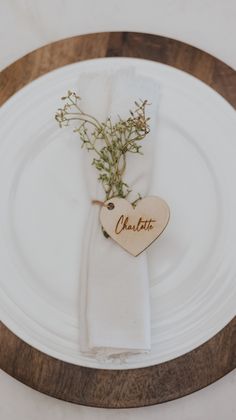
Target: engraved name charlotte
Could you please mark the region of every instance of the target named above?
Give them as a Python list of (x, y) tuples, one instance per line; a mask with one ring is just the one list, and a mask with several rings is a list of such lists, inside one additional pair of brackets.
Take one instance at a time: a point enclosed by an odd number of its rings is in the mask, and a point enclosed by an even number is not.
[(129, 217), (124, 215), (121, 215), (117, 222), (115, 229), (115, 233), (118, 235), (119, 234), (123, 231), (131, 231), (135, 232), (148, 231), (152, 230), (154, 228), (153, 224), (157, 221), (153, 219), (149, 219), (145, 220), (140, 217), (137, 223), (132, 225), (129, 221)]

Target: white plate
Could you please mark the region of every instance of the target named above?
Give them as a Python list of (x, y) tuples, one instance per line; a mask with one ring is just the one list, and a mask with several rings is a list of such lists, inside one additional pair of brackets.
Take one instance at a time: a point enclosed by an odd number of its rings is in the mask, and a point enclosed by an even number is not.
[[(116, 58), (86, 61), (61, 68), (42, 77), (30, 84), (15, 95), (2, 107), (0, 114), (0, 188), (1, 194), (0, 217), (0, 272), (1, 290), (0, 301), (3, 322), (17, 335), (28, 343), (50, 355), (66, 361), (85, 366), (112, 368), (131, 368), (152, 365), (177, 357), (195, 348), (209, 339), (226, 325), (235, 316), (236, 290), (235, 274), (236, 270), (235, 246), (236, 240), (236, 197), (234, 184), (236, 177), (236, 120), (235, 111), (220, 95), (198, 80), (185, 73), (161, 64), (137, 59)], [(80, 163), (81, 155), (80, 140), (69, 130), (60, 130), (53, 118), (56, 109), (60, 103), (59, 99), (69, 88), (79, 90), (77, 83), (79, 73), (89, 70), (103, 71), (109, 67), (127, 66), (132, 63), (140, 73), (155, 78), (160, 84), (161, 91), (155, 174), (150, 193), (164, 197), (171, 207), (171, 222), (163, 235), (149, 250), (152, 317), (152, 350), (150, 354), (133, 356), (120, 366), (112, 362), (106, 364), (80, 354), (78, 347), (79, 338), (78, 307), (79, 272), (82, 237), (81, 233), (89, 205)]]

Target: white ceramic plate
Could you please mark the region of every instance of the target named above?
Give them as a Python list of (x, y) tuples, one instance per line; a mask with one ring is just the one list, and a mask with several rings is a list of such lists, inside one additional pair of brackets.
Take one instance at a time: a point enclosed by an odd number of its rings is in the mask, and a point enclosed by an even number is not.
[[(161, 64), (137, 59), (116, 58), (86, 61), (61, 68), (38, 79), (13, 96), (2, 108), (0, 114), (0, 189), (1, 193), (0, 216), (0, 271), (1, 291), (0, 300), (2, 321), (17, 335), (28, 343), (50, 355), (66, 361), (85, 366), (112, 368), (130, 368), (153, 365), (177, 357), (195, 348), (209, 339), (225, 326), (235, 316), (236, 292), (235, 274), (236, 270), (235, 246), (236, 242), (236, 195), (235, 191), (236, 169), (236, 112), (220, 95), (198, 80), (185, 73)], [(101, 362), (79, 354), (78, 300), (80, 259), (82, 240), (82, 229), (89, 206), (82, 171), (80, 165), (81, 151), (79, 139), (68, 130), (60, 130), (53, 118), (56, 109), (60, 103), (59, 98), (70, 88), (78, 91), (77, 81), (79, 73), (89, 70), (103, 71), (109, 67), (127, 66), (132, 63), (139, 72), (159, 81), (161, 91), (155, 172), (150, 194), (164, 196), (171, 209), (171, 222), (163, 235), (149, 250), (152, 317), (152, 350), (150, 354), (132, 357), (123, 364), (118, 365), (111, 362), (104, 366)]]

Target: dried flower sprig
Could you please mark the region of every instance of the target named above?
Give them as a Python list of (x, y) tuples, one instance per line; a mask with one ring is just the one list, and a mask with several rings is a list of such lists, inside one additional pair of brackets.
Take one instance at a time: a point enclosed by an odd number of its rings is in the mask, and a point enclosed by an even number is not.
[[(130, 115), (126, 120), (118, 116), (118, 121), (114, 124), (109, 117), (103, 122), (98, 121), (95, 117), (84, 112), (80, 106), (81, 98), (74, 92), (68, 91), (67, 95), (61, 98), (65, 103), (64, 108), (59, 108), (55, 116), (60, 127), (69, 126), (72, 121), (78, 121), (79, 125), (74, 128), (74, 132), (78, 133), (82, 141), (82, 147), (86, 147), (87, 151), (93, 151), (93, 158), (92, 163), (99, 172), (98, 180), (102, 183), (103, 188), (105, 192), (105, 200), (115, 197), (119, 197), (126, 198), (131, 191), (128, 185), (124, 182), (123, 177), (126, 167), (126, 153), (137, 153), (142, 154), (140, 141), (143, 140), (150, 130), (148, 122), (150, 118), (146, 117), (145, 110), (147, 104), (147, 100), (135, 102), (135, 109), (129, 111)], [(133, 205), (142, 197), (139, 194)]]

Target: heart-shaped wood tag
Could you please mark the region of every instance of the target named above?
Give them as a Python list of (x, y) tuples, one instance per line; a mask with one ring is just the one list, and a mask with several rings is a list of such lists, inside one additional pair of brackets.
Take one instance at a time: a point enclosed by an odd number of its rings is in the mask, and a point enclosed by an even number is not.
[(100, 214), (100, 220), (103, 227), (107, 234), (117, 242), (124, 249), (134, 256), (138, 255), (148, 247), (163, 231), (168, 223), (170, 216), (170, 211), (166, 202), (159, 197), (151, 196), (139, 200), (135, 208), (126, 199), (120, 198), (114, 198), (106, 202), (102, 208)]

